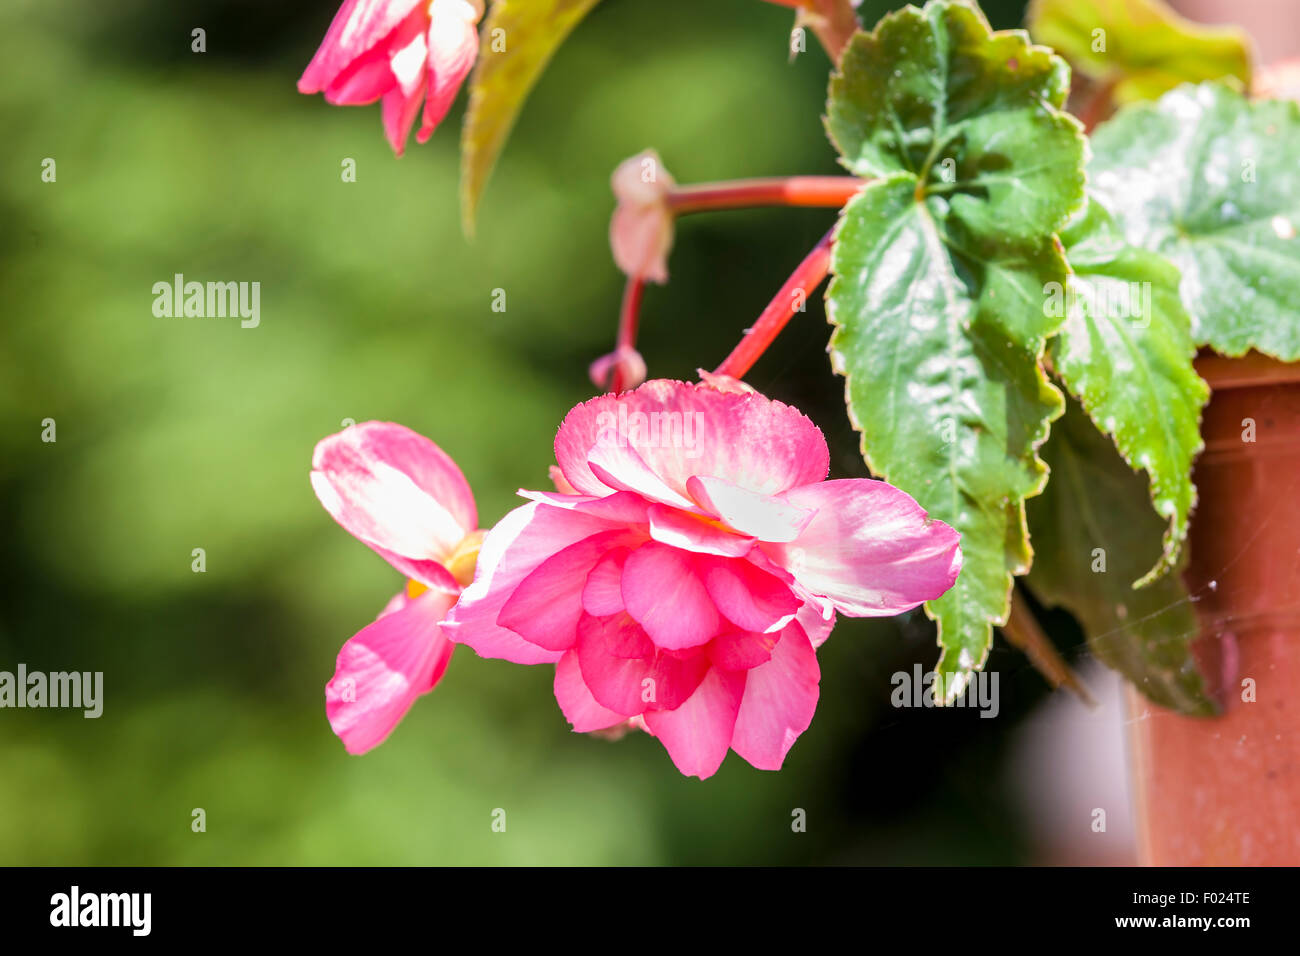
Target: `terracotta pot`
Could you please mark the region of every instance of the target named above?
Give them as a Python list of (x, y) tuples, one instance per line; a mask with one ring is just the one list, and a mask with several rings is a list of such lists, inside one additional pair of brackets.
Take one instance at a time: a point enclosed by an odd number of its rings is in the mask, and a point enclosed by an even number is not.
[(1286, 365), (1253, 353), (1239, 360), (1204, 354), (1196, 364), (1214, 392), (1202, 422), (1206, 448), (1194, 468), (1199, 500), (1190, 531), (1191, 562), (1184, 578), (1196, 600), (1200, 631), (1193, 650), (1224, 712), (1210, 719), (1182, 717), (1155, 706), (1130, 690), (1130, 740), (1136, 788), (1140, 862), (1152, 865), (1300, 865), (1300, 366)]

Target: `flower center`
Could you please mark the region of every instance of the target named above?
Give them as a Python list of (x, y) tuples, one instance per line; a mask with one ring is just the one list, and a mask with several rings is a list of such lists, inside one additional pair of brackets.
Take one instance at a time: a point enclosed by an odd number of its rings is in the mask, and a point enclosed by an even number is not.
[[(462, 588), (467, 587), (472, 583), (476, 569), (478, 555), (486, 532), (482, 530), (477, 530), (465, 536), (443, 565)], [(407, 579), (406, 590), (408, 599), (414, 600), (429, 590), (425, 584), (414, 579)]]
[(445, 563), (447, 569), (462, 587), (466, 587), (473, 581), (479, 553), (485, 534), (483, 530), (477, 530), (465, 536)]

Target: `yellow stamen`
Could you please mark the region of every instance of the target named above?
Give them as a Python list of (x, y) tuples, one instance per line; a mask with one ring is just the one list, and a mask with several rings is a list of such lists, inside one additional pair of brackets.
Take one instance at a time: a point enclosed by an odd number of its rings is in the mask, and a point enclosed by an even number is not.
[[(461, 587), (467, 587), (472, 583), (476, 569), (478, 555), (486, 531), (478, 530), (466, 536), (457, 546), (443, 565)], [(414, 579), (408, 579), (406, 586), (407, 597), (413, 600), (428, 591), (429, 587)]]
[(447, 561), (445, 565), (457, 582), (463, 587), (467, 587), (473, 581), (476, 569), (478, 556), (485, 534), (483, 530), (477, 530), (466, 536), (460, 543)]

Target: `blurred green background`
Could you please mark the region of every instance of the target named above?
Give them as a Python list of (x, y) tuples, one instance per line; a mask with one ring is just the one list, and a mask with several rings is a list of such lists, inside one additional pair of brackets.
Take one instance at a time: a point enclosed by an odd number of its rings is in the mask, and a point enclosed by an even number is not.
[[(0, 669), (104, 671), (106, 705), (99, 721), (72, 711), (0, 711), (0, 864), (1018, 863), (1034, 859), (1002, 774), (1010, 732), (1047, 690), (1019, 656), (1000, 644), (989, 664), (1003, 673), (1001, 719), (981, 721), (974, 712), (890, 709), (889, 674), (935, 660), (932, 627), (919, 612), (878, 623), (843, 620), (822, 652), (821, 707), (779, 774), (755, 771), (733, 754), (709, 782), (680, 777), (657, 742), (637, 734), (616, 743), (570, 733), (551, 696), (551, 672), (457, 653), (443, 684), (370, 756), (348, 757), (324, 720), (323, 691), (340, 644), (370, 620), (402, 582), (383, 561), (335, 525), (316, 502), (307, 480), (312, 445), (350, 418), (398, 420), (433, 438), (462, 465), (488, 524), (516, 504), (516, 487), (545, 487), (553, 431), (569, 406), (590, 396), (585, 365), (612, 345), (622, 281), (608, 254), (609, 173), (622, 158), (653, 145), (679, 181), (837, 170), (820, 121), (828, 64), (819, 47), (787, 63), (790, 10), (755, 0), (607, 0), (572, 36), (531, 98), (485, 198), (477, 240), (461, 237), (456, 203), (458, 106), (430, 143), (395, 161), (381, 133), (378, 107), (335, 109), (293, 87), (334, 13), (335, 3), (9, 1), (0, 14), (0, 113), (6, 140), (0, 155), (0, 536)], [(692, 217), (681, 222), (668, 286), (647, 292), (642, 347), (653, 376), (688, 378), (719, 361), (834, 217), (826, 210), (771, 210)], [(838, 476), (865, 474), (824, 350), (828, 331), (816, 300), (750, 376), (757, 388), (803, 407), (826, 431)], [(151, 286), (179, 272), (192, 279), (261, 282), (261, 327), (241, 330), (236, 319), (156, 319)], [(995, 26), (1018, 25), (1021, 3), (989, 3)], [(190, 52), (192, 28), (207, 30), (207, 53)], [(492, 809), (507, 810), (507, 833), (490, 831)], [(57, 183), (40, 181), (43, 158), (56, 159)], [(807, 811), (807, 833), (791, 832), (792, 809)], [(57, 420), (57, 443), (40, 441), (44, 418)], [(206, 549), (207, 572), (191, 572), (191, 550)], [(357, 183), (341, 183), (341, 162), (356, 160)], [(191, 810), (206, 810), (207, 832), (191, 832)], [(490, 310), (495, 288), (506, 290), (507, 312)], [(863, 4), (868, 25), (890, 4)]]

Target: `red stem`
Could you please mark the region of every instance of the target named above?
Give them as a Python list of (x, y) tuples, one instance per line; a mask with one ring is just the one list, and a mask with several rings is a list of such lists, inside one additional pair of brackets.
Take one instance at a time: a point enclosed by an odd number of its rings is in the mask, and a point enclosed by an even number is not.
[[(704, 211), (767, 206), (842, 208), (868, 181), (850, 176), (792, 176), (746, 179), (675, 187), (667, 194), (667, 203), (675, 217)], [(821, 282), (829, 268), (830, 233), (826, 234), (787, 282), (750, 331), (718, 371), (739, 378), (745, 374), (792, 316), (793, 291), (802, 287), (805, 295)], [(644, 280), (628, 278), (621, 306), (616, 349), (635, 348)], [(621, 391), (624, 384), (616, 364), (609, 385), (614, 392)]]
[[(850, 176), (792, 176), (749, 179), (687, 185), (673, 188), (666, 198), (675, 217), (702, 211), (769, 206), (842, 208), (868, 181)], [(621, 306), (616, 348), (635, 348), (644, 283), (642, 279), (628, 278)], [(621, 390), (620, 377), (616, 369), (610, 387), (616, 391)], [(826, 274), (824, 269), (813, 285)]]
[[(644, 279), (629, 277), (626, 283), (620, 310), (620, 315), (615, 352), (616, 356), (623, 348), (635, 349), (639, 325), (640, 308), (644, 287)], [(613, 367), (609, 387), (616, 393), (621, 393), (627, 384), (624, 380), (620, 364), (616, 361)]]
[(841, 208), (865, 185), (865, 180), (849, 176), (793, 176), (739, 180), (674, 187), (667, 195), (668, 206), (677, 216), (704, 211), (762, 206), (779, 206)]
[(635, 347), (638, 330), (640, 308), (644, 286), (644, 279), (629, 277), (626, 283), (620, 311), (619, 327), (616, 342), (616, 348)]
[(859, 0), (790, 0), (768, 0), (774, 4), (796, 10), (796, 27), (807, 26), (816, 34), (833, 63), (838, 63), (842, 53), (852, 36), (861, 26), (855, 11), (855, 5)]
[(821, 283), (829, 271), (833, 229), (827, 232), (800, 264), (733, 350), (713, 373), (739, 379), (747, 373), (793, 316), (795, 292), (803, 292), (803, 299)]

